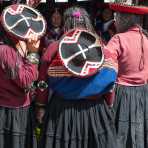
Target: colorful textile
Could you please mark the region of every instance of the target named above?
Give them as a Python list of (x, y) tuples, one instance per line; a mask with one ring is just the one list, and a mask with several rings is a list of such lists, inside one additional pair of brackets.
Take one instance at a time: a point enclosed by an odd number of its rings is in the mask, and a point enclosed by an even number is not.
[(99, 94), (100, 95), (105, 93), (112, 89), (114, 83), (117, 75), (115, 70), (110, 68), (102, 68), (98, 73), (93, 76), (86, 78), (68, 77), (61, 77), (63, 78), (55, 77), (49, 77), (49, 81), (48, 79), (49, 84), (54, 91), (61, 95), (66, 99), (72, 99), (76, 100), (81, 99), (87, 99), (87, 97), (88, 97)]
[[(55, 42), (51, 44), (50, 45), (46, 51), (46, 52), (42, 58), (42, 60), (40, 70), (39, 81), (47, 81), (48, 79), (48, 87), (49, 88), (44, 90), (45, 91), (38, 90), (37, 97), (37, 101), (41, 103), (46, 103), (48, 99), (48, 89), (53, 89), (57, 94), (59, 94), (68, 100), (68, 99), (73, 100), (88, 99), (89, 96), (90, 98), (94, 95), (101, 95), (105, 93), (110, 92), (110, 90), (112, 90), (117, 74), (117, 68), (116, 64), (111, 61), (112, 57), (106, 56), (105, 55), (106, 58), (101, 70), (96, 74), (87, 78), (81, 78), (75, 77), (71, 75), (62, 76), (62, 75), (49, 75), (49, 69), (51, 74), (51, 68), (55, 72), (60, 71), (62, 66), (65, 67), (59, 61), (56, 65), (57, 59), (54, 58), (57, 56), (58, 42)], [(67, 69), (64, 70), (65, 72)], [(110, 101), (108, 102), (113, 102), (111, 101)]]

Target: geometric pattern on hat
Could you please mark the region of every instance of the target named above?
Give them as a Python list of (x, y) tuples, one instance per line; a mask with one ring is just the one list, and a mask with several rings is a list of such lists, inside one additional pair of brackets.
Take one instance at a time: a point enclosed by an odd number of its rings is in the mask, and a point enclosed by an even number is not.
[(8, 32), (12, 35), (21, 39), (26, 40), (24, 39), (29, 39), (32, 34), (36, 35), (39, 38), (44, 35), (44, 34), (46, 30), (46, 22), (44, 18), (40, 13), (39, 11), (26, 5), (20, 4), (13, 4), (15, 5), (11, 5), (4, 9), (2, 13), (2, 24), (7, 32)]
[(104, 55), (102, 49), (102, 44), (100, 38), (94, 34), (86, 30), (80, 29), (76, 28), (78, 29), (71, 30), (64, 35), (61, 39), (59, 45), (59, 53), (62, 61), (65, 66), (70, 72), (76, 76), (81, 77), (87, 77), (95, 74), (101, 67), (103, 63), (104, 59)]

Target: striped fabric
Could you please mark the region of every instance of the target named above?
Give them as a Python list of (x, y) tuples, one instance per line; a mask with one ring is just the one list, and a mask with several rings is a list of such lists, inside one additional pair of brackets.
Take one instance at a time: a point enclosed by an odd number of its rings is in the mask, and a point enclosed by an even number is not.
[(68, 77), (72, 76), (72, 75), (63, 64), (60, 58), (59, 54), (56, 55), (56, 56), (52, 61), (48, 69), (48, 75), (51, 77)]

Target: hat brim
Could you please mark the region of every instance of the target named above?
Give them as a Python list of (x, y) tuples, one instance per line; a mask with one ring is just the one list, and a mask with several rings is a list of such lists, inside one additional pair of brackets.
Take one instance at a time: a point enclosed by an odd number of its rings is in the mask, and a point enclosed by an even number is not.
[(46, 21), (42, 15), (39, 11), (33, 8), (23, 4), (15, 4), (7, 7), (3, 10), (1, 17), (1, 21), (4, 28), (7, 32), (13, 36), (14, 36), (19, 39), (23, 40), (28, 39), (30, 38), (32, 34), (36, 35), (39, 39), (41, 37), (45, 34), (46, 28)]
[(88, 77), (93, 75), (98, 72), (102, 65), (104, 61), (104, 55), (102, 50), (102, 46), (100, 38), (91, 32), (87, 31), (89, 30), (78, 29), (80, 28), (76, 28), (72, 30), (69, 30), (67, 33), (62, 36), (59, 45), (59, 53), (61, 60), (64, 65), (68, 70), (70, 72), (75, 76), (80, 77)]
[(111, 3), (109, 5), (110, 9), (114, 10), (115, 11), (126, 13), (139, 14), (139, 15), (148, 14), (148, 7), (142, 6), (131, 6), (123, 4)]

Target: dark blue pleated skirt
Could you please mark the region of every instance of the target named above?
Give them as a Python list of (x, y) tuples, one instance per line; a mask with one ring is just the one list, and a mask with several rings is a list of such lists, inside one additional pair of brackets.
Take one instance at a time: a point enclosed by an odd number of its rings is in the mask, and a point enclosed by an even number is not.
[(34, 123), (33, 118), (34, 120), (32, 109), (31, 107), (20, 108), (16, 109), (8, 108), (4, 107), (0, 107), (0, 148), (37, 148), (37, 144), (35, 135), (33, 132)]
[(122, 148), (148, 148), (148, 85), (139, 86), (129, 87), (125, 86), (117, 85), (115, 90), (116, 94), (115, 102), (114, 106), (115, 114), (116, 114), (115, 118), (115, 122), (117, 133), (117, 141), (119, 146), (117, 147)]
[(44, 128), (40, 144), (40, 148), (116, 148), (116, 143), (115, 130), (113, 121), (113, 113), (111, 109), (109, 109), (104, 100), (104, 99), (99, 100), (85, 101), (66, 101), (58, 96), (53, 96), (52, 100), (49, 103), (47, 108), (47, 112), (45, 117), (45, 121)]

